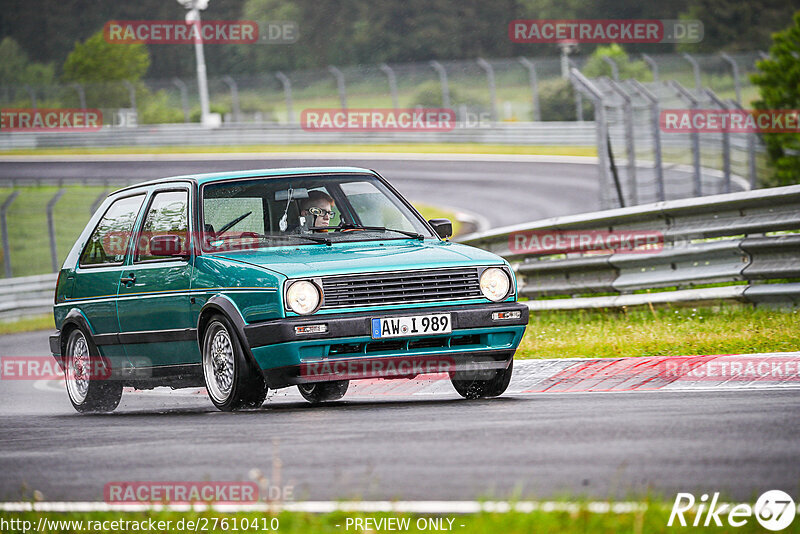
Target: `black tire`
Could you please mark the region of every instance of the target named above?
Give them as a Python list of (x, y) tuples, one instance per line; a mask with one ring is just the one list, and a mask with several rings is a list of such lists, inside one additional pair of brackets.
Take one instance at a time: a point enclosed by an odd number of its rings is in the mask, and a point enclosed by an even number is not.
[(221, 315), (214, 315), (209, 321), (203, 335), (202, 354), (202, 363), (205, 384), (211, 401), (220, 411), (230, 411), (259, 408), (263, 403), (267, 395), (267, 388), (263, 375), (248, 362), (235, 330), (229, 320)]
[(476, 374), (472, 371), (462, 372), (456, 372), (451, 374), (451, 383), (457, 392), (466, 399), (472, 399), (496, 397), (504, 393), (508, 386), (513, 372), (513, 358), (507, 368), (496, 370), (493, 378), (487, 379), (477, 379), (470, 375)]
[(298, 385), (298, 390), (305, 399), (313, 404), (317, 404), (322, 402), (339, 400), (344, 396), (349, 386), (349, 380), (322, 382)]
[(64, 353), (65, 375), (65, 380), (68, 397), (75, 410), (81, 413), (104, 413), (111, 412), (118, 406), (121, 399), (123, 386), (121, 381), (111, 376), (111, 368), (107, 361), (101, 357), (97, 348), (90, 336), (85, 333), (82, 328), (78, 327), (69, 331)]

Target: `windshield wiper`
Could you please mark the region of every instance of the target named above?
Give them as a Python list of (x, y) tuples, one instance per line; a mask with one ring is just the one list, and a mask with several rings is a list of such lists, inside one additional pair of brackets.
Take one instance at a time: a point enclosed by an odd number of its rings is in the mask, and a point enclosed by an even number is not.
[(337, 226), (329, 227), (311, 227), (310, 230), (320, 230), (324, 229), (331, 230), (344, 230), (348, 229), (365, 230), (388, 232), (396, 232), (421, 241), (424, 240), (424, 235), (414, 232), (377, 226), (368, 226), (358, 225), (351, 223), (345, 223)]
[(240, 222), (253, 213), (254, 212), (250, 211), (236, 218), (223, 226), (223, 227), (216, 231), (217, 234), (221, 234), (228, 230)]
[(319, 236), (314, 236), (302, 234), (274, 234), (272, 235), (259, 235), (258, 237), (266, 239), (278, 238), (279, 239), (303, 239), (314, 242), (319, 243), (323, 243), (327, 245), (327, 246), (331, 246), (331, 239)]

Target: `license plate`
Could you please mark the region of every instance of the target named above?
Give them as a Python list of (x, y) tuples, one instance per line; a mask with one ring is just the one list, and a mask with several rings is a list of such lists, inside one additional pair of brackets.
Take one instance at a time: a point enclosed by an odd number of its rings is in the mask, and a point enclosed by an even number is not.
[(372, 319), (372, 339), (379, 339), (397, 337), (451, 333), (452, 329), (450, 313), (441, 314), (425, 315), (390, 318), (376, 318)]

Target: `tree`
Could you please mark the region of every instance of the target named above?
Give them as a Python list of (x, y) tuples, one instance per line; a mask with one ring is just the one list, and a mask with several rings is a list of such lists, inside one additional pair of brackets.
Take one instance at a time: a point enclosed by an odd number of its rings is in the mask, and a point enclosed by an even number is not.
[(586, 64), (582, 69), (585, 76), (592, 78), (603, 76), (612, 76), (612, 70), (610, 65), (603, 58), (607, 57), (613, 60), (618, 67), (620, 79), (626, 79), (633, 78), (643, 81), (650, 81), (652, 77), (647, 65), (642, 60), (631, 61), (628, 55), (619, 44), (613, 43), (608, 46), (601, 46), (596, 49), (589, 58)]
[[(800, 10), (794, 16), (794, 25), (783, 31), (773, 35), (774, 42), (769, 52), (769, 58), (758, 62), (757, 66), (760, 72), (751, 75), (751, 80), (759, 87), (760, 99), (755, 104), (755, 109), (786, 110), (795, 110), (800, 109), (800, 38)], [(775, 171), (771, 181), (776, 185), (786, 185), (800, 183), (800, 133), (772, 133), (762, 134), (766, 144), (771, 165)]]
[(68, 82), (91, 83), (89, 82), (137, 81), (145, 74), (150, 64), (150, 59), (147, 49), (143, 43), (129, 44), (111, 43), (105, 40), (102, 31), (96, 33), (83, 43), (78, 42), (67, 58), (63, 68), (63, 79)]
[(52, 83), (54, 78), (54, 67), (50, 64), (32, 63), (25, 52), (13, 38), (7, 37), (0, 41), (0, 83), (12, 85), (17, 84), (27, 84), (46, 85)]

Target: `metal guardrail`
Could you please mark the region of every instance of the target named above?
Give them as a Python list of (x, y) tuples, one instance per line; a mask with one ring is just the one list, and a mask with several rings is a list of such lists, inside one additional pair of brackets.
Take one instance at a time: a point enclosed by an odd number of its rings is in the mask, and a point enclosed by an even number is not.
[[(520, 296), (529, 298), (528, 305), (533, 310), (615, 307), (664, 302), (705, 301), (731, 299), (758, 304), (797, 305), (800, 301), (800, 284), (785, 281), (800, 277), (800, 234), (784, 232), (800, 231), (800, 185), (779, 188), (678, 200), (550, 219), (463, 236), (460, 242), (486, 249), (506, 258), (514, 267), (518, 277)], [(522, 253), (510, 245), (519, 232), (542, 231), (603, 231), (628, 232), (637, 230), (661, 232), (664, 247), (657, 253), (570, 254)], [(737, 284), (715, 287), (696, 287), (721, 283)], [(765, 235), (783, 231), (784, 235)]]
[(57, 274), (40, 275), (0, 279), (0, 318), (7, 319), (48, 313), (52, 312), (53, 303)]

